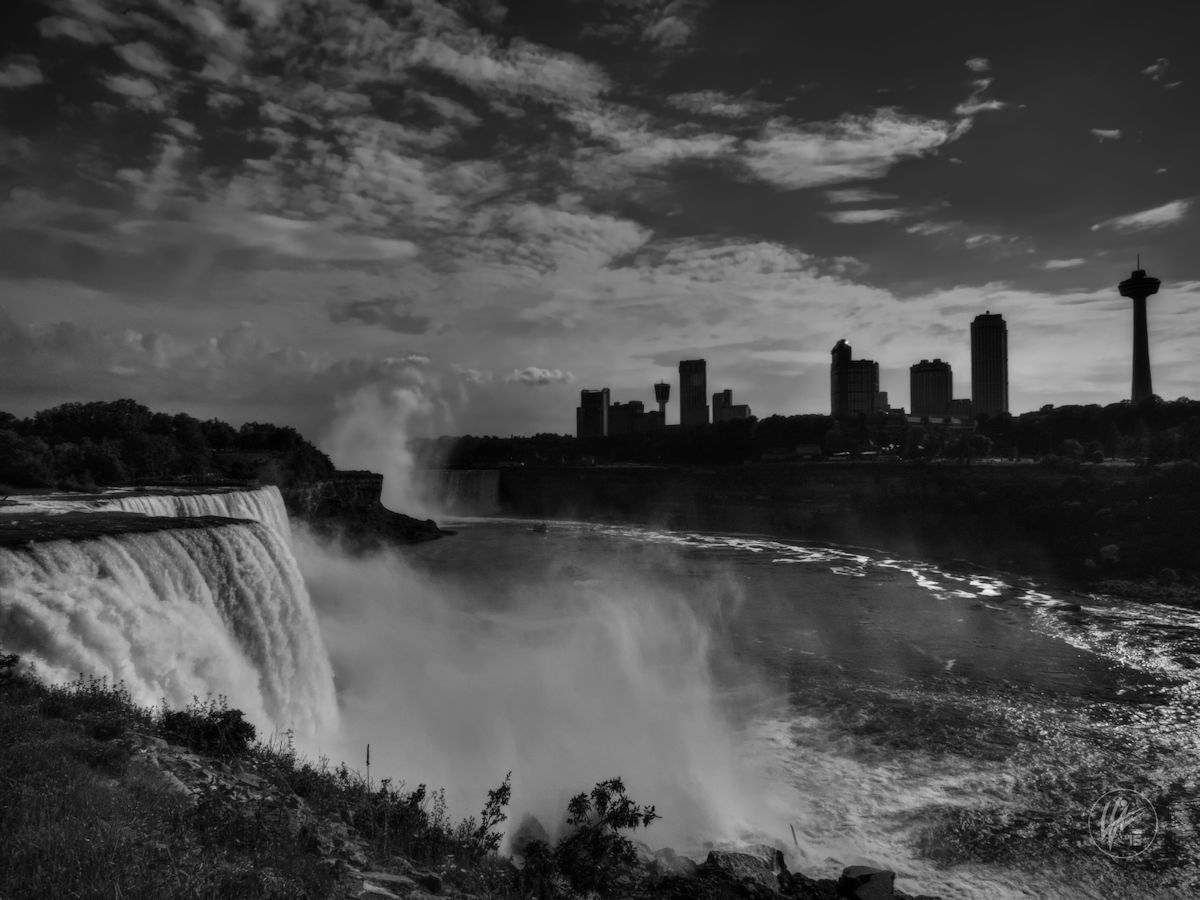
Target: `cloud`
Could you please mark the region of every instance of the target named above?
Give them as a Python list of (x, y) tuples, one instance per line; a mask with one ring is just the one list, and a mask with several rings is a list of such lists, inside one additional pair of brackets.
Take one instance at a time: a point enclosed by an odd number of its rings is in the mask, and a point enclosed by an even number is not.
[(127, 220), (117, 227), (122, 234), (141, 237), (150, 242), (177, 242), (202, 233), (216, 242), (251, 249), (265, 250), (296, 259), (314, 261), (397, 261), (411, 258), (417, 254), (417, 247), (408, 241), (344, 232), (332, 224), (294, 219), (214, 205), (195, 207), (189, 219), (159, 219)]
[(1082, 258), (1071, 258), (1067, 259), (1049, 259), (1040, 264), (1041, 268), (1049, 270), (1056, 270), (1076, 267), (1085, 264), (1086, 260)]
[(915, 223), (906, 227), (905, 230), (908, 233), (926, 236), (947, 232), (957, 227), (957, 223), (949, 222), (937, 222), (928, 221)]
[(777, 105), (745, 96), (734, 96), (721, 91), (710, 90), (670, 94), (664, 99), (675, 108), (696, 114), (731, 119), (742, 119), (768, 112), (776, 108)]
[(410, 52), (410, 64), (427, 67), (459, 82), (485, 97), (502, 96), (524, 97), (560, 103), (577, 103), (594, 99), (610, 88), (610, 80), (600, 67), (571, 54), (558, 52), (518, 39), (502, 47), (496, 39), (476, 33), (468, 36), (448, 35), (418, 38)]
[(879, 209), (867, 209), (839, 210), (825, 213), (826, 217), (837, 224), (863, 224), (896, 220), (906, 215), (905, 210), (893, 208), (881, 208)]
[(1005, 108), (1007, 104), (1002, 101), (991, 99), (983, 99), (982, 95), (991, 86), (992, 78), (980, 78), (971, 80), (972, 92), (967, 99), (956, 106), (954, 111), (957, 115), (969, 118), (982, 112), (995, 111)]
[(571, 372), (558, 369), (548, 369), (536, 367), (527, 367), (520, 370), (515, 369), (503, 378), (506, 383), (518, 383), (533, 387), (543, 386), (555, 384), (571, 384), (576, 378)]
[(133, 43), (117, 46), (115, 51), (130, 67), (150, 76), (161, 78), (169, 77), (175, 71), (161, 56), (156, 49), (143, 40)]
[(1091, 133), (1096, 136), (1099, 142), (1102, 143), (1106, 140), (1117, 140), (1121, 138), (1123, 132), (1119, 129), (1108, 129), (1092, 128)]
[(35, 57), (26, 55), (21, 55), (10, 58), (4, 67), (0, 69), (0, 89), (12, 89), (28, 87), (43, 83), (45, 78)]
[(494, 376), (492, 372), (462, 365), (463, 364), (455, 364), (450, 367), (464, 382), (474, 385), (484, 385), (489, 384), (494, 380)]
[(1182, 220), (1186, 215), (1190, 206), (1190, 200), (1177, 200), (1153, 208), (1109, 219), (1091, 226), (1091, 230), (1110, 229), (1120, 231), (1137, 231), (1169, 225)]
[(839, 204), (865, 203), (881, 200), (889, 200), (897, 198), (895, 194), (881, 192), (868, 188), (848, 188), (829, 190), (825, 192), (830, 203)]
[(1013, 241), (1015, 238), (1005, 236), (991, 233), (982, 233), (967, 236), (963, 242), (965, 247), (969, 249), (975, 249), (980, 247)]
[(1160, 57), (1152, 64), (1141, 70), (1141, 73), (1149, 76), (1152, 80), (1160, 82), (1164, 80), (1169, 64), (1169, 59), (1164, 57)]
[(378, 326), (393, 332), (405, 334), (424, 334), (429, 330), (431, 322), (429, 317), (412, 314), (407, 306), (402, 306), (400, 301), (384, 298), (379, 298), (374, 300), (350, 301), (335, 304), (330, 307), (330, 320), (335, 323), (351, 322), (369, 326)]
[(893, 108), (882, 108), (869, 115), (847, 114), (832, 122), (799, 123), (777, 118), (768, 123), (761, 138), (747, 142), (744, 163), (758, 178), (785, 189), (799, 189), (846, 181), (883, 177), (900, 159), (924, 156), (955, 138), (958, 133), (954, 123), (904, 114)]
[(983, 73), (990, 70), (990, 63), (988, 59), (984, 57), (972, 57), (965, 61), (966, 67), (973, 72), (978, 73)]
[(125, 97), (131, 106), (149, 111), (161, 112), (165, 110), (165, 103), (154, 84), (145, 78), (122, 75), (109, 75), (104, 78), (105, 85), (112, 91)]

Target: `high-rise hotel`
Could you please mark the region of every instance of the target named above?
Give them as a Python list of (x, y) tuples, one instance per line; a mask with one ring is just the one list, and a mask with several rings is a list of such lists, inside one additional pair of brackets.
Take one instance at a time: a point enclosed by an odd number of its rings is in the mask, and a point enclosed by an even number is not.
[(679, 363), (680, 397), (680, 425), (686, 428), (709, 424), (709, 410), (706, 383), (706, 360), (699, 360), (684, 360)]
[(1007, 327), (1002, 315), (987, 313), (976, 316), (971, 325), (971, 376), (972, 410), (975, 414), (995, 415), (1009, 412)]
[(857, 413), (871, 413), (880, 408), (882, 399), (879, 390), (879, 364), (872, 360), (853, 360), (851, 346), (843, 339), (838, 341), (831, 351), (831, 405), (832, 415), (839, 416)]

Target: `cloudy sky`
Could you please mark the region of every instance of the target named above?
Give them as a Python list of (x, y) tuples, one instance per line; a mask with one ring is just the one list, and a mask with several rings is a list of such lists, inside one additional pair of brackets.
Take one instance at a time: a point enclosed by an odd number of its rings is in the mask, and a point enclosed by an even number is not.
[(1129, 396), (1131, 312), (1114, 288), (1139, 254), (1164, 286), (1150, 307), (1154, 387), (1162, 397), (1200, 396), (1200, 255), (1196, 252), (1200, 211), (1200, 78), (1195, 47), (1200, 14), (1192, 0), (848, 3), (662, 0), (8, 0), (0, 57), (0, 408), (22, 415), (57, 402), (130, 396), (158, 409), (291, 424), (320, 439), (343, 420), (378, 417), (424, 433), (572, 432), (579, 389), (610, 386), (614, 399), (652, 401), (652, 382), (676, 379), (678, 359), (706, 357), (710, 392), (728, 387), (758, 415), (829, 411), (829, 350), (840, 337), (879, 364), (893, 404), (908, 404), (908, 365), (924, 357), (952, 362), (957, 396), (969, 396), (969, 321), (981, 311), (1002, 312), (1009, 324), (1012, 410)]

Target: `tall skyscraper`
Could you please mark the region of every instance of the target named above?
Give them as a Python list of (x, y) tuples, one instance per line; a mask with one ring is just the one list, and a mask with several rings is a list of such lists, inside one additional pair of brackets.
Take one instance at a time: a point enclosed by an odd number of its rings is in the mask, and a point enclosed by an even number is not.
[(952, 373), (950, 364), (939, 359), (923, 360), (910, 367), (910, 400), (911, 414), (915, 416), (944, 416), (950, 414), (953, 394)]
[(576, 411), (577, 427), (577, 437), (582, 438), (603, 437), (609, 435), (609, 420), (610, 392), (608, 388), (597, 390), (582, 389), (580, 404)]
[(971, 325), (971, 389), (972, 409), (974, 414), (984, 413), (988, 416), (1009, 412), (1007, 327), (1002, 315), (989, 312), (976, 316)]
[(654, 385), (655, 400), (658, 404), (661, 418), (661, 424), (665, 425), (666, 419), (666, 407), (670, 397), (670, 384), (666, 382), (659, 382)]
[(869, 413), (875, 411), (880, 396), (879, 387), (879, 364), (872, 360), (853, 360), (851, 348), (843, 338), (831, 350), (831, 409), (834, 416), (858, 413)]
[(684, 360), (679, 363), (680, 395), (680, 424), (684, 427), (693, 427), (709, 424), (709, 408), (707, 403), (706, 380), (706, 360)]
[(1138, 403), (1153, 396), (1148, 341), (1148, 332), (1146, 298), (1158, 292), (1161, 280), (1147, 275), (1144, 269), (1138, 268), (1132, 272), (1131, 277), (1119, 283), (1119, 291), (1121, 296), (1133, 299), (1133, 341), (1131, 398), (1134, 403)]

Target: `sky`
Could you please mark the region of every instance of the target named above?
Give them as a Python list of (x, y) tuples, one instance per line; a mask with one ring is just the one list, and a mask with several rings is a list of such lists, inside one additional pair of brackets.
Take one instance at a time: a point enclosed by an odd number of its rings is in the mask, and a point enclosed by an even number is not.
[(1200, 12), (1193, 0), (807, 3), (736, 0), (7, 0), (0, 53), (0, 409), (21, 415), (62, 402), (130, 397), (164, 411), (293, 425), (320, 442), (378, 422), (412, 435), (572, 433), (580, 389), (610, 387), (614, 401), (653, 401), (653, 382), (673, 383), (668, 422), (678, 421), (678, 360), (706, 358), (709, 393), (728, 388), (757, 415), (829, 412), (829, 349), (844, 337), (858, 358), (877, 359), (892, 405), (908, 405), (908, 366), (935, 357), (953, 364), (955, 397), (970, 397), (969, 325), (978, 313), (1000, 312), (1008, 322), (1011, 411), (1130, 396), (1131, 308), (1115, 289), (1141, 259), (1163, 287), (1149, 305), (1154, 390), (1163, 397), (1200, 396), (1200, 254), (1196, 253), (1200, 187), (1200, 75), (1195, 48)]

